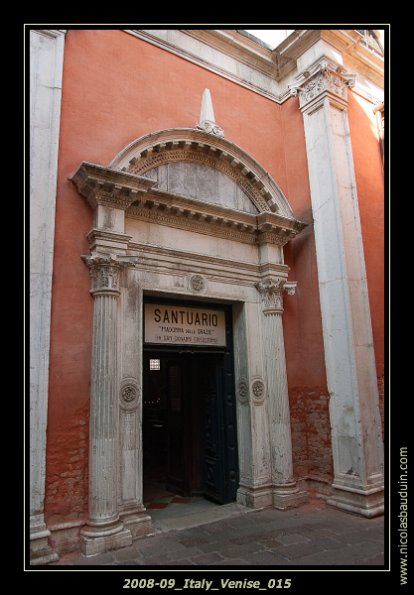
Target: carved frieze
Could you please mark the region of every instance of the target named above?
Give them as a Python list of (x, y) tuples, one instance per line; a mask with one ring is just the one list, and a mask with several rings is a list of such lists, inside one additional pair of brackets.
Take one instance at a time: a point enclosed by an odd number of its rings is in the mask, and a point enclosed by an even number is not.
[(133, 206), (128, 211), (128, 217), (144, 221), (154, 222), (160, 225), (186, 230), (193, 231), (207, 235), (220, 237), (248, 244), (257, 244), (257, 234), (255, 228), (251, 225), (235, 222), (230, 222), (227, 225), (222, 217), (215, 216), (215, 222), (210, 214), (206, 216), (202, 213), (197, 213), (191, 219), (187, 213), (164, 209), (140, 207)]

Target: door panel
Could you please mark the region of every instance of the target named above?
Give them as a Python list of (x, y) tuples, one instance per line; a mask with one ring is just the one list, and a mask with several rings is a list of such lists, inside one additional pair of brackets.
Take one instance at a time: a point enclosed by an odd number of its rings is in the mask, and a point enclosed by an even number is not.
[(225, 501), (229, 502), (235, 500), (239, 483), (238, 456), (237, 441), (237, 428), (236, 405), (232, 353), (226, 352), (224, 356), (223, 381), (224, 438), (223, 438), (225, 453), (226, 469), (225, 492)]
[(168, 384), (167, 427), (167, 489), (174, 491), (182, 495), (188, 495), (189, 489), (189, 473), (190, 471), (188, 463), (189, 454), (188, 433), (188, 405), (186, 395), (184, 388), (184, 377), (185, 361), (166, 358), (165, 363), (167, 371)]
[(202, 401), (202, 421), (203, 425), (201, 431), (203, 442), (203, 452), (202, 459), (203, 471), (204, 495), (216, 501), (223, 502), (224, 482), (224, 471), (223, 466), (224, 460), (222, 442), (223, 427), (221, 411), (221, 390), (219, 375), (219, 367), (217, 358), (206, 358), (201, 368), (200, 381), (200, 393)]
[(204, 491), (205, 496), (219, 503), (227, 503), (235, 500), (238, 483), (238, 463), (236, 429), (236, 416), (232, 368), (226, 369), (226, 363), (224, 354), (203, 361), (202, 383), (200, 389), (203, 410), (201, 431), (203, 438), (203, 452), (202, 461), (203, 469)]
[[(231, 352), (213, 354), (197, 352), (179, 354), (172, 352), (146, 352), (145, 361), (149, 363), (149, 358), (159, 358), (161, 362), (161, 369), (158, 373), (159, 379), (156, 384), (158, 393), (162, 390), (165, 415), (164, 419), (165, 435), (165, 479), (167, 489), (181, 495), (201, 494), (219, 503), (227, 503), (235, 500), (238, 486), (238, 464), (235, 397), (234, 390), (233, 362)], [(152, 391), (150, 382), (144, 378), (144, 391)]]

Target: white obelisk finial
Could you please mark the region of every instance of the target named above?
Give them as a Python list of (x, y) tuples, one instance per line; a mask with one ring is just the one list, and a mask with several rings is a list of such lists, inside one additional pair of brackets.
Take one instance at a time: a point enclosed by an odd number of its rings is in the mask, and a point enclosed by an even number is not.
[(203, 92), (202, 99), (200, 117), (199, 123), (197, 123), (196, 127), (206, 132), (211, 133), (217, 136), (224, 136), (224, 132), (222, 128), (216, 124), (212, 100), (210, 91), (207, 87)]

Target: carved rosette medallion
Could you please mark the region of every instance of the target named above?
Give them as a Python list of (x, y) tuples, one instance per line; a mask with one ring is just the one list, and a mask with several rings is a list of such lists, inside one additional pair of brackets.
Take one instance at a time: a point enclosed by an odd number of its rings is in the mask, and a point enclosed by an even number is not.
[(260, 405), (264, 402), (265, 396), (265, 387), (264, 383), (261, 379), (258, 379), (254, 380), (251, 387), (252, 397), (253, 403), (256, 405)]
[(125, 402), (129, 403), (135, 400), (137, 395), (136, 394), (136, 389), (134, 386), (128, 385), (123, 388), (121, 393), (121, 397)]
[(244, 379), (239, 382), (237, 394), (239, 402), (244, 405), (248, 403), (249, 399), (249, 389), (248, 384)]
[(190, 280), (190, 286), (193, 291), (197, 292), (201, 292), (205, 289), (206, 283), (204, 278), (200, 275), (193, 275)]
[(139, 396), (139, 390), (135, 379), (129, 379), (127, 378), (122, 381), (119, 394), (120, 400), (120, 404), (123, 409), (134, 409), (138, 406)]
[(261, 294), (264, 306), (264, 314), (283, 314), (283, 299), (282, 295), (284, 289), (285, 279), (275, 278), (270, 278), (256, 284), (256, 287), (260, 294)]

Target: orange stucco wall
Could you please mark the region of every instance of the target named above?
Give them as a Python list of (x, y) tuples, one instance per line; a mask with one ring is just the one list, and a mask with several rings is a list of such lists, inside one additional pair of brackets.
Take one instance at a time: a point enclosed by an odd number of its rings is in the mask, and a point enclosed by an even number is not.
[[(69, 179), (83, 160), (106, 165), (128, 142), (152, 131), (176, 127), (193, 127), (198, 120), (202, 91), (207, 87), (211, 90), (217, 122), (224, 128), (226, 137), (256, 158), (278, 183), (287, 196), (296, 217), (311, 225), (285, 249), (286, 262), (291, 268), (290, 278), (299, 282), (297, 296), (286, 297), (284, 321), (296, 473), (304, 477), (309, 472), (324, 478), (330, 474), (329, 428), (322, 337), (305, 144), (302, 117), (295, 98), (279, 105), (234, 83), (161, 49), (119, 30), (69, 30), (66, 37), (63, 80), (58, 179), (52, 313), (45, 511), (48, 523), (87, 515), (88, 481), (88, 434), (92, 309), (88, 271), (79, 255), (89, 253), (85, 235), (92, 226), (92, 211)], [(307, 437), (314, 430), (314, 438)]]
[(329, 400), (326, 382), (321, 316), (317, 275), (317, 268), (308, 172), (303, 118), (299, 108), (299, 99), (293, 98), (282, 104), (283, 122), (283, 142), (287, 182), (286, 193), (296, 218), (308, 224), (306, 228), (284, 248), (285, 262), (290, 266), (289, 279), (298, 281), (298, 286), (294, 297), (285, 296), (283, 322), (284, 326), (286, 358), (290, 404), (294, 474), (297, 479), (305, 477), (327, 482), (332, 478), (331, 433), (329, 415)]
[(376, 120), (373, 111), (375, 105), (355, 93), (350, 92), (349, 97), (349, 120), (361, 223), (368, 288), (376, 362), (381, 412), (383, 416), (384, 400), (383, 388), (384, 384), (384, 267), (385, 262), (384, 207), (384, 178)]

